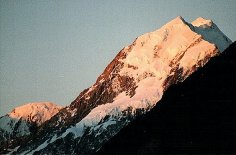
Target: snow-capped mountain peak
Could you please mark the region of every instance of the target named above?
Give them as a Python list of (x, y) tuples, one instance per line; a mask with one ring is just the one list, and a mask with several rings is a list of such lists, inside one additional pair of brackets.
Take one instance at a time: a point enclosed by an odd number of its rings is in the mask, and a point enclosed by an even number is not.
[(31, 128), (40, 126), (43, 123), (48, 120), (57, 113), (59, 112), (59, 111), (62, 107), (50, 102), (38, 102), (34, 103), (30, 103), (14, 108), (11, 112), (6, 115), (1, 117), (0, 120), (0, 137), (2, 137), (1, 142), (2, 140), (4, 141), (9, 139), (10, 138), (18, 137), (30, 134), (31, 132)]
[[(217, 27), (214, 23), (200, 18), (194, 22), (196, 25), (187, 22), (179, 16), (159, 29), (139, 36), (133, 43), (121, 50), (98, 78), (95, 84), (81, 93), (68, 107), (64, 108), (50, 120), (42, 125), (37, 133), (37, 139), (32, 139), (29, 145), (22, 145), (17, 151), (17, 153), (28, 153), (32, 154), (38, 151), (43, 154), (48, 152), (52, 153), (83, 154), (91, 153), (98, 150), (106, 141), (119, 132), (122, 128), (128, 124), (138, 116), (146, 113), (156, 105), (161, 98), (165, 90), (171, 85), (184, 81), (188, 76), (208, 62), (210, 58), (220, 54), (231, 42)], [(51, 146), (56, 143), (55, 149)], [(44, 132), (50, 128), (50, 131)], [(209, 26), (201, 26), (205, 24)]]
[(192, 22), (193, 28), (194, 31), (199, 34), (202, 35), (203, 38), (209, 42), (216, 45), (220, 52), (222, 52), (233, 42), (224, 34), (223, 33), (212, 20), (208, 20), (201, 17), (200, 17), (198, 18)]
[(209, 19), (209, 20), (202, 17), (200, 17), (198, 18), (192, 22), (192, 25), (196, 26), (196, 27), (209, 28), (213, 25), (213, 21)]
[(55, 105), (54, 103), (48, 102), (38, 102), (34, 103), (30, 103), (23, 105), (19, 107), (17, 107), (11, 111), (8, 115), (11, 118), (20, 120), (20, 119), (24, 120), (28, 122), (33, 122), (37, 124), (38, 126), (40, 125), (47, 120), (48, 120), (59, 111), (62, 107), (60, 106)]

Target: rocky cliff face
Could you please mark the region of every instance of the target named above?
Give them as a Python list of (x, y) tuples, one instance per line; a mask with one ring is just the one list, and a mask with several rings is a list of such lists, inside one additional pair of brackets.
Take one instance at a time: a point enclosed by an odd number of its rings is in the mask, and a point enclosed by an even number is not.
[(58, 114), (41, 126), (35, 135), (27, 138), (28, 142), (24, 145), (17, 146), (10, 146), (15, 149), (12, 153), (32, 154), (37, 153), (42, 154), (46, 153), (57, 154), (90, 154), (100, 149), (102, 145), (119, 132), (124, 127), (134, 120), (136, 117), (146, 113), (154, 107), (162, 97), (164, 91), (171, 85), (185, 80), (188, 76), (208, 62), (210, 58), (220, 54), (231, 42), (217, 27), (213, 22), (200, 18), (192, 23), (187, 23), (182, 17), (178, 17), (171, 21), (158, 30), (143, 35), (139, 37), (130, 45), (122, 49), (99, 77), (94, 85), (82, 92), (69, 106), (62, 109)]

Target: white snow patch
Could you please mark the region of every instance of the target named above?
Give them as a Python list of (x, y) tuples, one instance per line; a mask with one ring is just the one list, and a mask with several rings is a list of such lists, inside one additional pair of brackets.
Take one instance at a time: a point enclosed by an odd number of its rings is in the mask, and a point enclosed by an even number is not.
[(17, 151), (17, 149), (21, 146), (18, 146), (13, 149), (8, 149), (8, 151), (11, 151), (6, 154), (11, 154), (16, 151)]
[(27, 154), (32, 154), (37, 151), (39, 151), (45, 148), (48, 144), (47, 139), (43, 144), (39, 145), (36, 149), (26, 153)]
[(105, 122), (102, 124), (102, 128), (105, 129), (109, 126), (117, 123), (115, 122), (117, 121), (112, 120), (108, 120), (110, 121)]
[[(84, 132), (88, 127), (94, 130), (96, 130), (99, 128), (107, 128), (108, 126), (116, 123), (116, 118), (119, 117), (123, 117), (123, 116), (122, 112), (126, 110), (131, 107), (132, 108), (132, 112), (134, 112), (138, 109), (147, 109), (150, 107), (154, 106), (156, 102), (160, 99), (162, 93), (157, 90), (156, 88), (160, 86), (160, 85), (159, 81), (155, 79), (157, 78), (150, 77), (143, 80), (138, 84), (141, 86), (138, 86), (136, 94), (131, 98), (124, 93), (124, 92), (118, 95), (114, 100), (114, 102), (101, 105), (95, 108), (85, 117), (78, 123), (77, 123), (75, 127), (72, 127), (66, 130), (66, 132), (60, 137), (64, 137), (70, 133), (72, 133), (76, 136), (73, 138), (81, 137), (83, 137), (82, 136)], [(106, 116), (110, 116), (110, 119), (106, 122), (99, 124), (105, 117)]]
[(56, 135), (55, 135), (49, 140), (51, 141), (48, 140), (44, 141), (44, 143), (40, 145), (35, 149), (30, 151), (26, 151), (23, 153), (21, 154), (32, 154), (45, 148), (49, 145), (48, 144), (52, 143), (58, 139)]
[(75, 116), (75, 115), (77, 111), (77, 109), (74, 109), (71, 113), (71, 117)]

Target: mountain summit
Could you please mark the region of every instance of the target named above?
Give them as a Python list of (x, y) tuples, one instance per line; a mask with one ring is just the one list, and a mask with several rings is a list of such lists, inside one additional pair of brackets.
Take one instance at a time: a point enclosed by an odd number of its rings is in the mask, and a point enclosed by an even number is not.
[(154, 154), (236, 154), (235, 141), (236, 143), (236, 128), (235, 124), (236, 120), (236, 94), (236, 42), (234, 42), (219, 56), (213, 58), (204, 66), (190, 76), (182, 83), (170, 86), (156, 106), (146, 114), (138, 117), (127, 126), (123, 128), (120, 132), (110, 139), (98, 152), (98, 154), (121, 154), (137, 154), (141, 155)]
[(0, 142), (3, 141), (7, 140), (11, 138), (21, 137), (22, 136), (29, 135), (32, 131), (35, 128), (39, 126), (43, 123), (48, 120), (57, 113), (59, 112), (59, 111), (62, 107), (58, 106), (53, 103), (47, 102), (37, 102), (35, 103), (30, 103), (14, 108), (11, 112), (4, 116), (0, 117), (0, 138), (1, 136)]
[(159, 29), (155, 31), (139, 36), (132, 44), (122, 49), (98, 78), (95, 84), (89, 88), (84, 90), (70, 105), (62, 109), (51, 119), (42, 125), (34, 137), (29, 137), (26, 144), (15, 146), (15, 153), (28, 154), (38, 153), (43, 154), (47, 153), (66, 154), (90, 154), (98, 150), (107, 141), (137, 117), (148, 112), (156, 105), (170, 85), (182, 82), (190, 75), (200, 67), (204, 66), (208, 62), (210, 58), (220, 54), (228, 46), (232, 43), (217, 27), (213, 22), (202, 18), (197, 19), (193, 24), (187, 22), (181, 17), (177, 17)]
[(216, 24), (214, 24), (212, 20), (208, 20), (201, 17), (200, 17), (193, 21), (192, 24), (194, 27), (194, 31), (195, 31), (203, 36), (203, 38), (211, 43), (215, 44), (217, 47), (221, 52), (225, 50), (229, 45), (229, 43), (232, 43), (230, 39), (221, 32), (219, 28), (218, 28)]

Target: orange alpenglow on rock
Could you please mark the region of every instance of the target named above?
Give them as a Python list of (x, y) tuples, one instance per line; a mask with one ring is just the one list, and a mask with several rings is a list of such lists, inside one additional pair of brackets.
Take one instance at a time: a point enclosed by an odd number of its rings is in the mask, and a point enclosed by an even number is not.
[(1, 117), (0, 120), (0, 131), (3, 132), (3, 136), (1, 140), (2, 141), (6, 140), (12, 137), (18, 137), (30, 134), (31, 133), (30, 128), (33, 126), (39, 126), (43, 123), (48, 120), (57, 113), (59, 112), (59, 111), (62, 107), (50, 102), (38, 102), (34, 103), (29, 103), (16, 108), (6, 115)]

